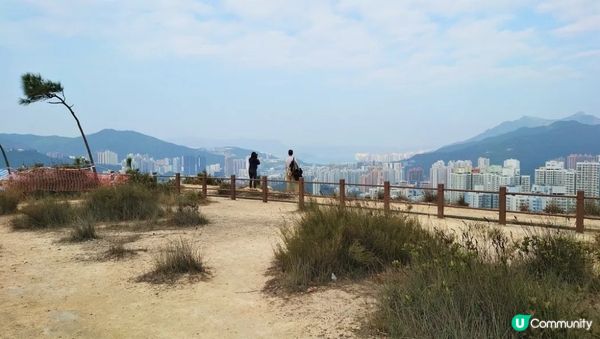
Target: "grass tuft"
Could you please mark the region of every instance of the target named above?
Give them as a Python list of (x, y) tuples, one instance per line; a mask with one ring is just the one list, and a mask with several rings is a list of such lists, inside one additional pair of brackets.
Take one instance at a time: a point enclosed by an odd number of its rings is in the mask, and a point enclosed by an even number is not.
[(11, 214), (17, 211), (18, 204), (20, 200), (20, 196), (18, 193), (11, 191), (0, 191), (0, 215)]
[(426, 234), (415, 219), (400, 215), (390, 215), (358, 209), (329, 207), (314, 207), (310, 206), (295, 224), (282, 229), (282, 242), (275, 251), (275, 265), (282, 272), (281, 282), (286, 288), (294, 290), (303, 289), (313, 284), (325, 283), (331, 280), (332, 273), (341, 278), (348, 278), (364, 276), (368, 274), (381, 271), (388, 265), (395, 261), (407, 264), (410, 260), (410, 247)]
[(72, 242), (81, 242), (93, 240), (98, 239), (99, 237), (96, 232), (94, 221), (89, 218), (79, 218), (75, 224), (74, 224), (69, 236), (68, 240)]
[(46, 198), (36, 201), (31, 201), (28, 205), (24, 206), (20, 209), (21, 215), (12, 219), (12, 227), (17, 230), (24, 229), (46, 229), (66, 226), (74, 220), (75, 214), (75, 209), (67, 202), (58, 200), (54, 198)]
[[(470, 227), (457, 238), (438, 231), (415, 247), (413, 261), (409, 266), (392, 268), (384, 280), (383, 288), (378, 298), (378, 309), (373, 320), (374, 327), (392, 337), (474, 338), (519, 337), (510, 325), (512, 317), (519, 313), (529, 313), (540, 319), (554, 319), (577, 320), (582, 318), (597, 319), (600, 314), (597, 308), (594, 283), (598, 281), (597, 273), (590, 270), (589, 246), (561, 233), (553, 233), (533, 235), (520, 242), (510, 244), (506, 237), (494, 230), (490, 231)], [(534, 337), (565, 338), (595, 337), (599, 335), (598, 330), (592, 327), (592, 331), (576, 330), (544, 330), (528, 329), (525, 335)]]
[(96, 220), (109, 221), (144, 220), (152, 219), (161, 215), (162, 211), (159, 205), (159, 200), (153, 192), (147, 188), (143, 186), (135, 184), (126, 184), (113, 187), (106, 187), (100, 188), (89, 193), (84, 204), (85, 210), (90, 213)]
[(154, 269), (150, 272), (145, 274), (139, 278), (139, 281), (143, 281), (155, 283), (175, 282), (182, 274), (200, 274), (207, 273), (207, 269), (203, 261), (198, 249), (194, 248), (190, 242), (181, 238), (173, 242), (161, 249), (154, 259)]

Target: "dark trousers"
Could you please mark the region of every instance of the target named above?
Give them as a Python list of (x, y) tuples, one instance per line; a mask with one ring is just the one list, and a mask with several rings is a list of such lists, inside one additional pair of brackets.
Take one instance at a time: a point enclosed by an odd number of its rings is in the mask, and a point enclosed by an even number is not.
[(250, 188), (257, 188), (258, 184), (257, 173), (257, 171), (249, 171), (250, 184)]

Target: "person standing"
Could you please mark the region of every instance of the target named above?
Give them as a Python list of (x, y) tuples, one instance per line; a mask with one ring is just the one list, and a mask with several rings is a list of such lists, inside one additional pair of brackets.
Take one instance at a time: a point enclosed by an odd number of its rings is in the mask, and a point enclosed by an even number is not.
[(256, 152), (252, 152), (250, 157), (249, 160), (249, 172), (250, 184), (250, 188), (257, 188), (258, 185), (257, 172), (258, 165), (260, 165), (260, 161)]
[(288, 156), (285, 161), (286, 169), (286, 174), (285, 172), (287, 191), (292, 192), (296, 190), (296, 183), (299, 179), (298, 171), (301, 171), (295, 158), (293, 155), (293, 150), (289, 149), (288, 152)]

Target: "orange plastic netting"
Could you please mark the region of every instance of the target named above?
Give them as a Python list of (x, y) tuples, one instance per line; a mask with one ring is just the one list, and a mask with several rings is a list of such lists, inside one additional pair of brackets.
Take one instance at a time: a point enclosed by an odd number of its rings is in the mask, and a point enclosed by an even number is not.
[(120, 173), (107, 173), (97, 174), (92, 172), (89, 168), (83, 169), (51, 168), (32, 168), (34, 169), (23, 170), (12, 172), (8, 177), (0, 181), (0, 186), (4, 189), (12, 189), (24, 192), (46, 191), (53, 192), (72, 192), (85, 191), (102, 186), (108, 186), (123, 183), (128, 180), (128, 176)]

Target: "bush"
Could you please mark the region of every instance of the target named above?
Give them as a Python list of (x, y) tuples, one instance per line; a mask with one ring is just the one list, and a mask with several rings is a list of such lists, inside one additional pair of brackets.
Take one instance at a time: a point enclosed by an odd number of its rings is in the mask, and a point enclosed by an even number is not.
[(27, 205), (22, 207), (20, 211), (23, 215), (15, 217), (12, 221), (12, 225), (14, 229), (41, 229), (65, 226), (73, 221), (75, 214), (75, 210), (68, 202), (62, 201), (52, 198), (45, 198), (38, 201), (32, 201)]
[(430, 203), (436, 203), (437, 201), (437, 196), (435, 192), (431, 190), (424, 190), (423, 198), (423, 202)]
[(161, 250), (154, 259), (154, 269), (150, 272), (142, 276), (139, 280), (158, 283), (163, 282), (173, 282), (181, 275), (186, 273), (193, 274), (197, 274), (206, 273), (207, 271), (199, 251), (188, 242), (181, 238), (179, 240), (171, 243)]
[(563, 214), (566, 212), (554, 201), (549, 202), (544, 209), (544, 212), (550, 214)]
[(172, 215), (171, 219), (171, 223), (177, 226), (195, 226), (204, 225), (208, 224), (208, 219), (197, 210), (197, 208), (185, 207), (179, 207), (176, 212)]
[(282, 242), (275, 251), (275, 263), (282, 272), (282, 284), (291, 289), (302, 289), (313, 283), (323, 283), (330, 280), (332, 273), (339, 277), (358, 277), (381, 270), (395, 260), (404, 263), (410, 262), (410, 249), (413, 243), (428, 235), (420, 227), (415, 219), (398, 215), (394, 216), (357, 209), (330, 207), (316, 207), (310, 206), (295, 224), (282, 230)]
[(149, 189), (153, 189), (157, 187), (157, 181), (155, 177), (148, 173), (142, 173), (137, 170), (127, 170), (126, 174), (128, 175), (128, 182), (131, 184), (143, 186)]
[(86, 218), (80, 218), (74, 226), (71, 232), (68, 240), (72, 242), (81, 242), (86, 241), (93, 240), (98, 238), (95, 228), (93, 220)]
[(572, 234), (568, 234), (564, 232), (557, 232), (538, 235), (533, 235), (525, 237), (518, 246), (520, 253), (523, 257), (525, 265), (530, 272), (538, 276), (544, 276), (549, 274), (553, 274), (563, 280), (574, 283), (582, 283), (590, 280), (593, 276), (593, 257), (589, 245), (577, 240)]
[[(496, 231), (484, 232), (485, 236), (476, 241), (478, 229), (470, 228), (461, 235), (461, 242), (439, 231), (432, 237), (418, 243), (410, 266), (403, 268), (399, 267), (392, 270), (384, 280), (384, 286), (378, 298), (379, 302), (374, 321), (375, 327), (393, 337), (430, 338), (480, 338), (517, 337), (517, 333), (509, 327), (514, 314), (523, 313), (535, 314), (538, 319), (554, 319), (577, 320), (581, 318), (594, 319), (599, 315), (593, 304), (593, 292), (584, 288), (569, 285), (569, 280), (557, 274), (548, 266), (538, 265), (547, 269), (533, 272), (527, 269), (532, 263), (528, 260), (522, 261), (507, 246), (507, 238)], [(577, 254), (580, 250), (574, 250), (579, 244), (564, 245), (562, 235), (548, 235), (557, 248), (571, 248), (564, 251), (548, 251), (556, 254), (552, 256), (559, 264), (559, 269), (565, 267), (560, 263), (572, 260), (576, 267), (588, 262)], [(526, 335), (556, 338), (575, 338), (587, 335), (591, 337), (599, 334), (576, 330), (538, 330), (528, 329)], [(492, 256), (484, 249), (491, 244), (497, 255)], [(574, 254), (580, 260), (568, 258)]]
[(585, 204), (585, 215), (600, 216), (600, 202), (596, 201), (587, 201)]
[(9, 214), (13, 213), (17, 211), (18, 204), (20, 200), (20, 196), (18, 193), (11, 191), (0, 191), (0, 215)]
[(142, 220), (151, 219), (160, 216), (162, 211), (159, 206), (159, 198), (151, 191), (143, 186), (134, 184), (126, 184), (113, 187), (104, 187), (93, 191), (89, 193), (84, 203), (84, 209), (93, 216), (96, 220), (109, 221)]
[[(553, 280), (536, 280), (522, 270), (475, 260), (462, 261), (457, 260), (448, 262), (423, 262), (406, 270), (395, 273), (387, 278), (379, 298), (379, 305), (374, 324), (381, 330), (396, 338), (494, 338), (517, 337), (516, 333), (510, 327), (511, 319), (515, 314), (533, 312), (539, 319), (579, 319), (587, 315), (577, 309), (582, 306), (576, 302), (578, 298), (573, 291), (567, 290), (558, 282)], [(545, 330), (544, 335), (557, 338), (578, 337), (583, 334), (581, 330)]]
[(458, 206), (468, 207), (469, 205), (467, 201), (466, 200), (464, 195), (461, 195), (456, 203), (457, 207)]

